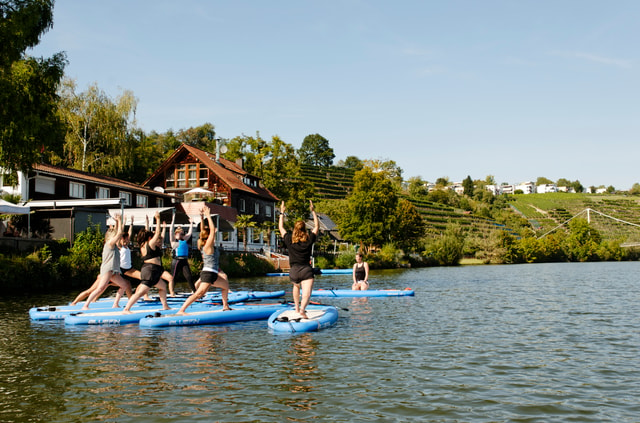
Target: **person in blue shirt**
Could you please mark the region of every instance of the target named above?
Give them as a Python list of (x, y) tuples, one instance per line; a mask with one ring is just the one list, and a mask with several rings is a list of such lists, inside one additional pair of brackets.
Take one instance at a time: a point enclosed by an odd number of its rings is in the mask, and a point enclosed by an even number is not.
[(172, 250), (172, 262), (171, 271), (172, 279), (169, 284), (169, 296), (175, 296), (174, 287), (176, 277), (181, 271), (192, 292), (196, 292), (196, 289), (188, 260), (190, 247), (189, 244), (193, 229), (193, 221), (189, 218), (189, 231), (185, 234), (183, 229), (179, 227), (174, 230), (175, 215), (174, 213), (170, 228), (170, 242)]

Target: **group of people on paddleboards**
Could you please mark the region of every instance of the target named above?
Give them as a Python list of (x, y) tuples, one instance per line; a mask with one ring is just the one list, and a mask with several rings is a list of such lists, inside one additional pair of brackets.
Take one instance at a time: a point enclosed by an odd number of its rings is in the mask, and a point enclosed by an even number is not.
[[(78, 295), (72, 304), (76, 304), (86, 298), (88, 298), (81, 310), (88, 310), (90, 304), (103, 294), (109, 285), (118, 287), (113, 307), (118, 309), (121, 296), (126, 293), (128, 300), (123, 310), (124, 314), (131, 312), (131, 307), (142, 297), (148, 299), (149, 290), (153, 287), (157, 288), (163, 308), (168, 311), (167, 294), (174, 296), (174, 282), (177, 272), (182, 271), (193, 293), (184, 303), (178, 314), (184, 314), (187, 307), (196, 300), (204, 295), (212, 285), (222, 289), (223, 310), (229, 310), (228, 298), (229, 286), (227, 276), (219, 267), (219, 250), (214, 248), (214, 243), (216, 230), (208, 206), (201, 210), (201, 227), (198, 247), (202, 253), (204, 266), (197, 282), (193, 283), (188, 261), (189, 247), (187, 243), (191, 235), (194, 223), (190, 221), (189, 232), (185, 235), (181, 227), (173, 231), (175, 216), (171, 224), (171, 244), (173, 252), (172, 274), (164, 270), (162, 263), (162, 245), (167, 223), (161, 222), (159, 211), (155, 215), (155, 230), (150, 229), (148, 224), (136, 234), (143, 264), (140, 270), (133, 269), (131, 257), (130, 241), (133, 229), (133, 217), (128, 232), (124, 232), (124, 225), (120, 214), (114, 218), (115, 224), (108, 229), (105, 235), (100, 273), (92, 286)], [(140, 283), (133, 293), (130, 279), (139, 279)]]
[[(167, 223), (161, 222), (159, 211), (154, 215), (155, 230), (151, 229), (147, 223), (146, 227), (138, 232), (136, 239), (139, 246), (143, 264), (140, 270), (132, 269), (130, 242), (133, 233), (133, 217), (128, 232), (124, 230), (123, 217), (119, 215), (114, 218), (115, 224), (108, 229), (105, 235), (100, 273), (92, 286), (78, 295), (72, 304), (76, 304), (85, 298), (88, 298), (81, 310), (88, 310), (90, 304), (98, 299), (110, 285), (119, 287), (112, 307), (118, 308), (121, 297), (126, 294), (128, 300), (122, 312), (130, 314), (133, 305), (142, 297), (148, 298), (149, 290), (153, 287), (157, 288), (163, 309), (168, 310), (167, 294), (174, 295), (174, 279), (181, 270), (193, 293), (184, 302), (177, 314), (185, 314), (188, 307), (195, 301), (204, 296), (211, 286), (221, 289), (223, 310), (231, 310), (228, 303), (229, 281), (219, 264), (220, 250), (214, 246), (216, 231), (209, 208), (204, 206), (201, 212), (201, 224), (198, 247), (202, 253), (203, 266), (198, 280), (193, 284), (188, 258), (189, 250), (188, 242), (192, 234), (193, 224), (190, 219), (189, 231), (185, 234), (181, 228), (173, 231), (175, 216), (171, 224), (171, 244), (173, 253), (172, 274), (165, 271), (162, 265), (162, 243)], [(296, 221), (290, 233), (285, 227), (284, 222), (286, 208), (283, 200), (280, 207), (279, 226), (280, 235), (289, 253), (290, 279), (293, 285), (293, 295), (295, 310), (303, 318), (307, 318), (306, 308), (309, 303), (314, 283), (314, 273), (311, 263), (312, 248), (317, 238), (319, 229), (319, 221), (312, 202), (309, 201), (314, 226), (309, 233), (303, 220)], [(354, 279), (357, 265), (358, 283), (368, 286), (368, 265), (362, 263), (362, 255), (354, 267)], [(139, 279), (140, 282), (134, 293), (130, 282), (132, 278)]]

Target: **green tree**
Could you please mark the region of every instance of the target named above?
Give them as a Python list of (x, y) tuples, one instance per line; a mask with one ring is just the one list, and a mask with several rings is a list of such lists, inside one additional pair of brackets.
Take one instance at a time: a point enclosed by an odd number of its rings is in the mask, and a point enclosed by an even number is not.
[(470, 176), (468, 176), (463, 180), (462, 185), (464, 190), (463, 194), (469, 197), (473, 196), (474, 188), (474, 183)]
[(411, 177), (408, 181), (408, 193), (411, 198), (416, 199), (424, 199), (428, 195), (428, 191), (426, 186), (426, 182), (419, 177)]
[(360, 170), (361, 170), (364, 165), (363, 164), (362, 160), (361, 160), (356, 156), (347, 156), (344, 161), (340, 161), (338, 162), (338, 166), (344, 167), (349, 169)]
[(551, 184), (555, 183), (554, 182), (548, 178), (544, 177), (538, 177), (536, 181), (536, 185)]
[(204, 125), (179, 130), (175, 136), (176, 140), (180, 143), (182, 143), (210, 152), (215, 152), (216, 144), (215, 138), (216, 136), (214, 124), (208, 123), (202, 124)]
[(629, 194), (634, 195), (640, 195), (640, 183), (636, 183), (638, 182), (634, 183), (632, 187), (629, 191)]
[(252, 215), (239, 215), (235, 223), (234, 222), (234, 227), (238, 229), (238, 231), (242, 233), (243, 248), (245, 252), (247, 250), (248, 236), (248, 229), (256, 227), (256, 222), (252, 221), (253, 217)]
[(401, 248), (412, 250), (416, 249), (419, 242), (425, 233), (425, 223), (415, 206), (407, 200), (403, 199), (398, 202), (394, 217), (393, 224), (391, 228), (392, 241), (396, 243)]
[(345, 216), (339, 223), (340, 232), (345, 239), (357, 243), (363, 244), (369, 251), (382, 245), (389, 241), (398, 201), (394, 183), (382, 172), (374, 173), (368, 166), (354, 174), (354, 189), (347, 199), (348, 211)]
[(569, 221), (569, 235), (566, 240), (565, 249), (570, 260), (584, 262), (598, 259), (597, 254), (602, 237), (600, 233), (588, 223), (586, 219), (578, 218)]
[(75, 81), (66, 78), (62, 85), (60, 109), (68, 128), (65, 140), (65, 155), (62, 161), (64, 165), (73, 168), (113, 176), (123, 172), (133, 167), (135, 163), (134, 154), (136, 144), (133, 134), (135, 127), (135, 112), (137, 105), (137, 100), (131, 91), (125, 91), (114, 101), (94, 83), (85, 92), (77, 93)]
[(443, 235), (430, 245), (425, 254), (430, 257), (440, 265), (447, 266), (451, 266), (458, 265), (461, 258), (464, 245), (464, 234), (459, 225), (450, 223), (447, 226)]
[(64, 127), (57, 113), (57, 88), (62, 78), (66, 59), (64, 54), (58, 53), (49, 58), (38, 58), (28, 57), (25, 52), (39, 43), (41, 35), (53, 26), (53, 0), (34, 0), (30, 1), (6, 0), (0, 2), (0, 162), (4, 168), (11, 171), (28, 169), (35, 163), (39, 162), (44, 152), (61, 152), (64, 136)]
[(375, 173), (381, 173), (385, 175), (383, 176), (393, 182), (398, 189), (400, 187), (403, 181), (402, 176), (403, 172), (402, 168), (399, 167), (395, 161), (391, 160), (378, 160), (368, 159), (363, 161), (363, 165), (371, 169)]
[(450, 185), (450, 181), (448, 177), (440, 177), (436, 179), (435, 183), (437, 186), (442, 188)]
[(302, 163), (316, 166), (327, 167), (331, 166), (335, 157), (334, 151), (329, 145), (329, 141), (325, 138), (318, 134), (312, 134), (305, 137), (299, 150), (298, 149), (298, 154)]

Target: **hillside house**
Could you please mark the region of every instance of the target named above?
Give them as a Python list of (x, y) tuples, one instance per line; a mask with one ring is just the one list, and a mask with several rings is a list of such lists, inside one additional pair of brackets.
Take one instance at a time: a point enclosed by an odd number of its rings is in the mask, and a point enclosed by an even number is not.
[(266, 231), (261, 228), (263, 222), (275, 222), (277, 197), (264, 186), (260, 178), (244, 170), (241, 161), (235, 162), (222, 158), (218, 151), (213, 154), (183, 143), (158, 168), (143, 184), (150, 189), (163, 192), (181, 199), (193, 200), (181, 203), (182, 210), (194, 219), (199, 221), (199, 212), (205, 203), (212, 211), (219, 223), (218, 238), (216, 244), (228, 250), (244, 250), (244, 230), (233, 227), (239, 215), (250, 215), (255, 226), (247, 228), (246, 250), (254, 252), (270, 249), (275, 243), (275, 231)]

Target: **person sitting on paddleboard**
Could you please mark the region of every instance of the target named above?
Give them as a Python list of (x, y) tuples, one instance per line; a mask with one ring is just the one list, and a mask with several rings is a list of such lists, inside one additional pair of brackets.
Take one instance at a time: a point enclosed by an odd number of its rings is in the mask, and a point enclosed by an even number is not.
[(313, 269), (310, 263), (313, 245), (316, 240), (319, 229), (319, 221), (312, 202), (310, 199), (310, 210), (313, 217), (314, 227), (309, 235), (306, 229), (306, 224), (302, 219), (295, 222), (292, 233), (287, 232), (284, 227), (285, 205), (283, 200), (281, 204), (279, 220), (279, 232), (288, 251), (290, 268), (289, 275), (291, 281), (293, 285), (293, 295), (295, 311), (299, 313), (302, 318), (307, 318), (306, 312), (306, 308), (310, 300), (314, 281), (314, 274)]
[(213, 223), (209, 207), (204, 207), (203, 211), (208, 223), (208, 228), (204, 228), (204, 218), (200, 219), (202, 227), (198, 241), (198, 247), (202, 250), (203, 266), (199, 279), (196, 283), (196, 290), (184, 303), (180, 309), (176, 314), (181, 315), (186, 314), (186, 309), (196, 300), (204, 296), (212, 285), (221, 289), (222, 295), (223, 311), (231, 310), (228, 303), (229, 282), (226, 275), (219, 267), (219, 258), (220, 254), (219, 249), (214, 247), (216, 235), (216, 229)]
[(353, 268), (353, 279), (352, 290), (367, 290), (369, 286), (368, 278), (369, 274), (369, 267), (368, 263), (363, 261), (363, 257), (362, 253), (357, 253), (355, 257), (356, 261)]
[(172, 254), (173, 258), (171, 267), (172, 279), (169, 284), (169, 293), (171, 296), (175, 296), (174, 287), (174, 282), (179, 272), (182, 272), (192, 292), (195, 292), (196, 288), (193, 282), (193, 278), (188, 260), (189, 256), (189, 242), (191, 238), (193, 227), (193, 222), (189, 219), (190, 224), (188, 232), (185, 234), (183, 229), (179, 227), (174, 230), (175, 215), (174, 213), (170, 228), (170, 241), (172, 249)]
[(123, 310), (124, 313), (131, 313), (130, 308), (137, 302), (139, 298), (146, 294), (150, 288), (156, 286), (158, 289), (161, 302), (164, 310), (170, 310), (167, 301), (167, 284), (161, 278), (164, 270), (162, 266), (162, 248), (159, 242), (164, 232), (160, 227), (160, 215), (157, 211), (155, 215), (156, 223), (156, 231), (152, 232), (145, 229), (138, 232), (137, 239), (142, 256), (143, 264), (140, 273), (141, 282)]

